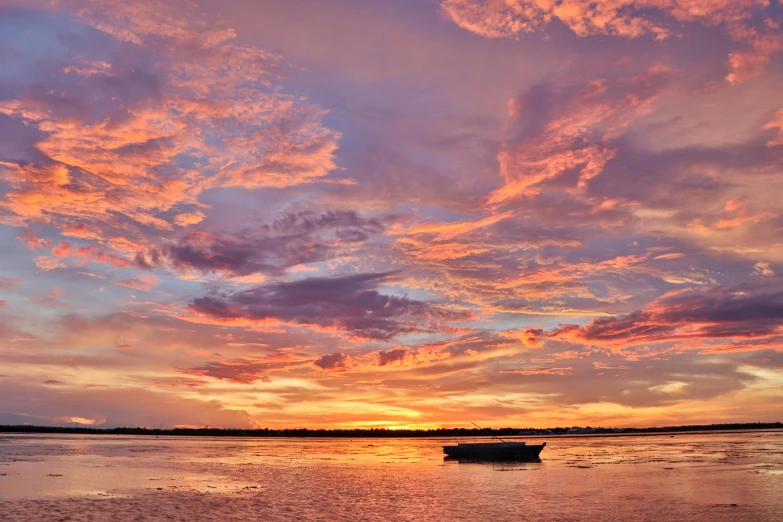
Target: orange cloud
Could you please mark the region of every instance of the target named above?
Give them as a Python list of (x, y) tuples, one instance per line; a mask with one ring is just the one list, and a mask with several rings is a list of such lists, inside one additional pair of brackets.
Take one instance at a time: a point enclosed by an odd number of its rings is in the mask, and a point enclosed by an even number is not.
[[(66, 242), (60, 242), (57, 246), (52, 249), (52, 253), (57, 259), (66, 258), (76, 258), (82, 264), (93, 262), (112, 265), (118, 268), (129, 268), (139, 264), (118, 256), (112, 253), (108, 253), (96, 246), (78, 247), (72, 247), (70, 243)], [(59, 262), (59, 267), (65, 266)]]
[[(197, 198), (207, 189), (233, 187), (287, 187), (323, 180), (335, 167), (333, 160), (340, 134), (321, 126), (324, 111), (298, 97), (284, 93), (273, 85), (279, 73), (278, 57), (261, 50), (233, 44), (234, 30), (213, 27), (185, 2), (172, 2), (162, 6), (155, 2), (81, 1), (62, 0), (55, 5), (118, 40), (115, 46), (106, 47), (104, 59), (82, 64), (77, 56), (70, 65), (52, 73), (44, 95), (26, 93), (0, 103), (0, 114), (38, 130), (41, 136), (33, 147), (42, 155), (34, 161), (3, 161), (0, 165), (9, 188), (0, 204), (8, 216), (3, 221), (20, 227), (35, 222), (54, 226), (67, 236), (94, 240), (118, 252), (97, 254), (119, 267), (121, 257), (153, 248), (159, 237), (177, 226), (190, 226), (205, 219)], [(121, 63), (124, 57), (143, 52), (156, 60), (146, 68), (129, 69)]]
[(487, 217), (474, 222), (436, 223), (423, 224), (417, 225), (411, 228), (408, 233), (414, 235), (433, 235), (435, 241), (445, 241), (453, 239), (461, 235), (495, 224), (512, 216), (513, 212), (509, 211), (493, 215)]
[[(511, 101), (510, 117), (518, 128), (516, 137), (504, 144), (498, 155), (501, 174), (506, 184), (488, 196), (489, 206), (497, 206), (519, 197), (533, 197), (540, 194), (542, 185), (572, 171), (578, 172), (577, 190), (585, 191), (590, 181), (601, 173), (608, 162), (617, 154), (611, 141), (634, 120), (650, 112), (652, 103), (658, 98), (662, 88), (670, 79), (671, 71), (668, 67), (656, 65), (644, 73), (626, 80), (618, 80), (616, 85), (608, 85), (604, 80), (595, 80), (584, 86), (576, 87), (563, 85), (542, 87), (530, 89), (525, 95)], [(554, 89), (560, 89), (557, 105), (550, 108), (542, 101), (554, 97)]]
[(206, 216), (205, 214), (199, 211), (195, 211), (197, 212), (179, 214), (174, 217), (174, 221), (178, 226), (185, 227), (197, 224), (204, 220)]
[(81, 223), (70, 225), (66, 225), (61, 231), (63, 236), (79, 238), (80, 239), (97, 239), (101, 238), (100, 231), (96, 229), (92, 231), (85, 223)]
[(752, 25), (752, 18), (766, 12), (770, 5), (769, 0), (605, 0), (598, 2), (590, 0), (443, 0), (440, 5), (448, 17), (463, 29), (491, 38), (515, 37), (521, 34), (541, 31), (555, 21), (562, 23), (578, 36), (610, 35), (628, 38), (637, 38), (648, 34), (661, 41), (676, 32), (676, 22), (696, 22), (708, 26), (723, 26), (731, 38), (749, 45), (750, 50), (733, 52), (729, 57), (728, 81), (733, 83), (742, 81), (760, 74), (772, 54), (783, 48), (783, 39), (777, 33), (778, 23), (768, 18), (763, 26), (756, 28)]
[(471, 31), (490, 37), (509, 37), (520, 33), (538, 31), (555, 20), (559, 20), (579, 36), (602, 34), (635, 38), (651, 32), (658, 39), (666, 38), (672, 31), (663, 24), (655, 21), (645, 11), (658, 10), (678, 21), (703, 23), (709, 25), (740, 22), (749, 19), (753, 14), (769, 6), (768, 0), (607, 0), (600, 2), (585, 0), (445, 0), (440, 4), (449, 17), (457, 24)]

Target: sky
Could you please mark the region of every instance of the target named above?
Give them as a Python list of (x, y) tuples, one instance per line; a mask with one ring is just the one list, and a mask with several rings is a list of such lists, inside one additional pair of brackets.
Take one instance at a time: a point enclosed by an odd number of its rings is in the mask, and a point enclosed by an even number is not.
[(776, 0), (176, 0), (0, 0), (0, 424), (119, 426), (398, 428), (473, 427), (635, 426), (783, 420), (783, 6)]

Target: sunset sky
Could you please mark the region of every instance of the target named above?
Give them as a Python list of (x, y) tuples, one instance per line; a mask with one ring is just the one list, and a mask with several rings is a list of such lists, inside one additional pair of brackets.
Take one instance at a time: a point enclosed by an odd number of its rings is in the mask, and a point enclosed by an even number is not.
[(783, 8), (777, 0), (62, 0), (0, 0), (0, 424), (124, 426), (315, 427), (471, 427), (471, 420), (491, 427), (620, 426), (783, 420)]

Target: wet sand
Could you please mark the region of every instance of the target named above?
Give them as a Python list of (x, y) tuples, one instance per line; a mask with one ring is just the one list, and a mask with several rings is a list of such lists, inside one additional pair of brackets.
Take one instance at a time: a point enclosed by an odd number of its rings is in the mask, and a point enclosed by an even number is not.
[(0, 435), (0, 519), (9, 521), (144, 520), (570, 520), (780, 520), (783, 507), (783, 432), (749, 432), (745, 433), (639, 437), (559, 438), (550, 441), (539, 463), (505, 463), (483, 464), (444, 461), (441, 446), (450, 441), (398, 439), (317, 440), (309, 439), (238, 439), (166, 438), (59, 435)]

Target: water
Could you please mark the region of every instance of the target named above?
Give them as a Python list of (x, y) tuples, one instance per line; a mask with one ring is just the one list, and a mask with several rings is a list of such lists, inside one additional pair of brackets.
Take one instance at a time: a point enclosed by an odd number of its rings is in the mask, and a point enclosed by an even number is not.
[(783, 520), (783, 432), (549, 438), (540, 463), (464, 463), (444, 461), (441, 446), (454, 440), (386, 439), (250, 439), (49, 435), (0, 435), (0, 521), (44, 521), (210, 520), (516, 520)]

